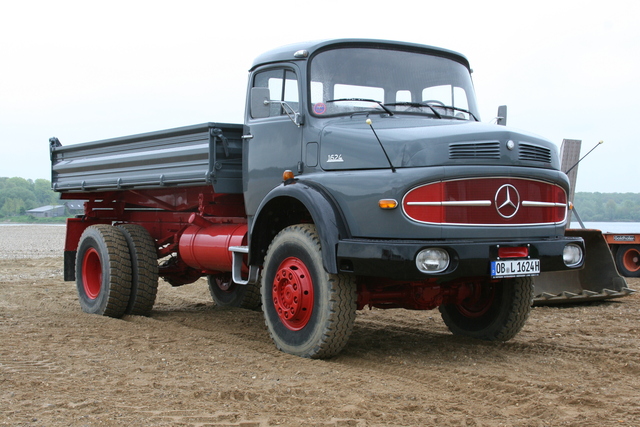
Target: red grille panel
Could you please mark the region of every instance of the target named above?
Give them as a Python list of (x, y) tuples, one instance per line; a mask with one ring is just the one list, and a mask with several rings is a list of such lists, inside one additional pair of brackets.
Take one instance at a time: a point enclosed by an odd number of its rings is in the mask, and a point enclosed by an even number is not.
[(517, 178), (483, 178), (446, 181), (422, 185), (408, 192), (403, 199), (403, 210), (408, 217), (415, 221), (426, 223), (482, 225), (515, 225), (561, 223), (565, 221), (567, 210), (567, 197), (565, 191), (557, 185), (541, 181)]

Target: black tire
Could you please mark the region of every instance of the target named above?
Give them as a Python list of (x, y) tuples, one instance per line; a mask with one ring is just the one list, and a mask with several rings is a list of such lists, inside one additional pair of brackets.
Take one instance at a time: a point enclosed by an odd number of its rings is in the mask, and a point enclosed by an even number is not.
[(447, 304), (440, 306), (440, 312), (445, 323), (453, 334), (489, 341), (507, 341), (517, 335), (524, 325), (529, 315), (533, 300), (533, 280), (529, 276), (524, 278), (504, 279), (499, 282), (489, 282), (478, 286), (475, 297), (469, 298), (460, 304)]
[(218, 307), (235, 307), (252, 310), (258, 309), (261, 304), (260, 287), (259, 283), (254, 284), (240, 285), (232, 281), (231, 273), (222, 273), (224, 274), (212, 275), (207, 276), (209, 290), (213, 300)]
[(286, 227), (272, 240), (266, 255), (262, 277), (262, 302), (266, 325), (277, 348), (287, 353), (308, 358), (327, 358), (338, 354), (345, 346), (353, 329), (356, 313), (356, 290), (354, 277), (349, 275), (327, 273), (323, 266), (320, 241), (315, 226), (310, 224), (300, 224)]
[(117, 226), (123, 234), (127, 242), (130, 256), (132, 273), (131, 290), (129, 300), (125, 314), (148, 316), (150, 315), (156, 298), (158, 285), (158, 263), (157, 258), (156, 243), (145, 228), (136, 224), (122, 224)]
[(83, 233), (79, 242), (76, 259), (76, 285), (82, 310), (87, 313), (119, 318), (126, 312), (131, 288), (131, 263), (126, 240), (120, 229), (109, 225), (100, 224), (88, 227)]
[(616, 265), (620, 274), (626, 277), (640, 277), (640, 245), (619, 245), (617, 249), (615, 257)]

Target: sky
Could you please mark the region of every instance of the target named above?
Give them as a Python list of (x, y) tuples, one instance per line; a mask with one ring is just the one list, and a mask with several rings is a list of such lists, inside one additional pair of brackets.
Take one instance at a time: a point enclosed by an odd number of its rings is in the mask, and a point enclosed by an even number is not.
[(499, 105), (508, 104), (508, 126), (540, 135), (560, 146), (563, 139), (582, 139), (582, 156), (600, 141), (605, 141), (579, 165), (576, 191), (640, 193), (640, 133), (638, 127), (640, 88), (637, 77), (640, 66), (640, 2), (636, 0), (610, 0), (606, 2), (564, 1), (416, 1), (388, 2), (338, 1), (278, 3), (251, 0), (226, 2), (197, 0), (166, 1), (0, 1), (0, 176), (51, 179), (48, 140), (54, 135), (65, 145), (207, 122), (242, 123), (248, 69), (256, 56), (273, 48), (300, 41), (347, 37), (389, 39), (442, 47), (464, 54), (470, 60), (482, 122), (494, 122)]

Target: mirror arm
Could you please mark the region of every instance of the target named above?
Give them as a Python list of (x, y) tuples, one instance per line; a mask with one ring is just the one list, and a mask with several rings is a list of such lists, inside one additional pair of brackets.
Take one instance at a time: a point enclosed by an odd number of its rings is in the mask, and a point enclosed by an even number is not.
[(295, 111), (288, 103), (284, 101), (274, 100), (264, 100), (265, 105), (272, 103), (276, 103), (281, 105), (285, 113), (294, 124), (299, 127), (304, 124), (303, 116), (299, 113), (295, 112)]

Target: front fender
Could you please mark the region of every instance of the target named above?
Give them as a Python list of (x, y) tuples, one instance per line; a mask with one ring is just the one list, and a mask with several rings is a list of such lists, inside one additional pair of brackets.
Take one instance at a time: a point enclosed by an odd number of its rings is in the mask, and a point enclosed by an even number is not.
[(325, 270), (331, 274), (338, 274), (336, 251), (338, 240), (348, 238), (350, 234), (338, 205), (324, 188), (316, 183), (305, 182), (301, 180), (292, 180), (277, 187), (267, 194), (259, 206), (253, 219), (249, 221), (249, 265), (262, 265), (266, 252), (271, 241), (279, 231), (290, 225), (310, 221), (315, 224), (321, 243), (323, 263)]

